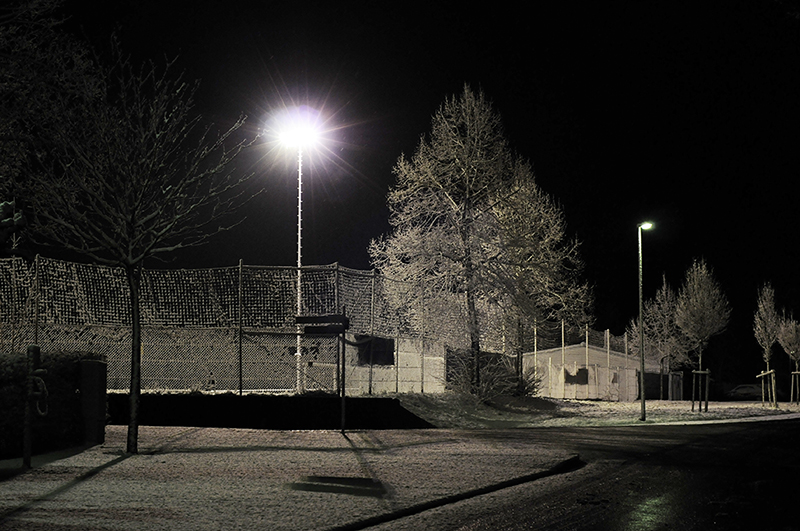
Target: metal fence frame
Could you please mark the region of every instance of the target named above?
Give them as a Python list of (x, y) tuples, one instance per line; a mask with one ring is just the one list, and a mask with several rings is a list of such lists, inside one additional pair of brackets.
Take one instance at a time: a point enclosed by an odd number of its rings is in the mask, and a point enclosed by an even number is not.
[[(338, 389), (334, 338), (301, 337), (301, 356), (295, 356), (297, 334), (296, 321), (297, 267), (249, 266), (240, 264), (223, 268), (142, 271), (140, 304), (142, 320), (142, 389), (283, 392)], [(421, 287), (385, 278), (374, 271), (355, 270), (335, 265), (301, 267), (302, 311), (308, 315), (347, 314), (351, 333), (395, 340), (394, 366), (364, 366), (356, 362), (357, 354), (351, 346), (345, 353), (348, 393), (397, 392), (428, 392), (444, 390), (444, 347), (463, 348), (469, 344), (463, 317), (463, 305), (457, 295), (426, 302)], [(0, 259), (0, 353), (21, 352), (29, 343), (38, 343), (45, 350), (83, 350), (104, 354), (109, 362), (108, 389), (127, 390), (130, 374), (130, 325), (129, 292), (123, 269), (57, 260), (37, 256), (31, 265), (19, 258)], [(523, 350), (529, 352), (574, 340), (617, 345), (622, 341), (605, 332), (567, 327), (562, 323), (529, 323)], [(522, 350), (506, 336), (503, 316), (498, 307), (482, 306), (485, 350), (509, 354)]]

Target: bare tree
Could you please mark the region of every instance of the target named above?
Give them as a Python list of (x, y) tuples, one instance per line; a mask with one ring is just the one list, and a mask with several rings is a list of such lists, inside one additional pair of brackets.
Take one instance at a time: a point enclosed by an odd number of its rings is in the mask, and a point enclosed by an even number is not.
[(250, 176), (235, 174), (231, 164), (245, 144), (234, 137), (243, 123), (243, 117), (218, 134), (211, 126), (201, 126), (201, 117), (193, 110), (193, 96), (197, 86), (172, 73), (170, 63), (161, 68), (151, 64), (139, 69), (119, 52), (116, 60), (103, 76), (99, 92), (86, 92), (86, 104), (80, 117), (64, 113), (62, 127), (57, 127), (52, 134), (59, 151), (45, 172), (33, 176), (22, 188), (39, 240), (83, 255), (98, 263), (120, 266), (125, 270), (130, 290), (132, 341), (130, 404), (127, 452), (138, 452), (138, 420), (141, 367), (141, 336), (139, 302), (139, 288), (143, 261), (151, 257), (204, 242), (212, 235), (233, 225), (221, 218), (231, 215), (242, 202), (242, 186)]
[(766, 370), (768, 373), (772, 352), (772, 347), (778, 340), (780, 332), (781, 320), (775, 306), (774, 290), (770, 283), (765, 283), (759, 290), (757, 305), (757, 309), (754, 315), (754, 333), (755, 337), (762, 349), (762, 356), (767, 366)]
[(730, 316), (730, 306), (718, 283), (713, 277), (712, 271), (703, 259), (696, 259), (686, 273), (684, 282), (678, 296), (676, 312), (676, 323), (687, 337), (693, 350), (698, 354), (698, 369), (702, 371), (702, 355), (710, 339), (726, 330)]
[(423, 138), (411, 160), (402, 155), (394, 170), (398, 181), (387, 197), (393, 233), (370, 243), (370, 252), (374, 266), (388, 277), (424, 286), (426, 300), (452, 299), (454, 294), (462, 297), (476, 387), (480, 382), (481, 325), (477, 305), (479, 300), (492, 302), (514, 311), (540, 312), (544, 308), (575, 312), (589, 299), (587, 286), (576, 287), (573, 283), (580, 268), (576, 243), (566, 239), (562, 212), (535, 184), (530, 165), (512, 154), (504, 137), (499, 116), (482, 94), (465, 87), (463, 94), (447, 99), (434, 116), (430, 138)]

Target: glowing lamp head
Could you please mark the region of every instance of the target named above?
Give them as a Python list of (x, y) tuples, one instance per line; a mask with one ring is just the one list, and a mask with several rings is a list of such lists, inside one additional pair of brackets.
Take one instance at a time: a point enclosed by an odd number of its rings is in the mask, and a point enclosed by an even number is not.
[(644, 222), (639, 225), (639, 227), (643, 230), (648, 230), (654, 227), (653, 223), (649, 222)]
[(282, 118), (279, 133), (279, 140), (282, 146), (293, 148), (300, 148), (309, 147), (318, 142), (320, 136), (319, 117), (319, 113), (308, 107), (303, 106), (287, 112)]
[(295, 148), (304, 147), (312, 145), (316, 142), (318, 134), (314, 128), (309, 126), (298, 126), (281, 132), (279, 136), (280, 143), (286, 147)]

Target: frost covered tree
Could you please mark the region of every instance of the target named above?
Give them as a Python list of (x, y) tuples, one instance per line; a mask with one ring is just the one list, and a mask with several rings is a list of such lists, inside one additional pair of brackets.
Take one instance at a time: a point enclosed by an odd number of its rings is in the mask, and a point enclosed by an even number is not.
[[(0, 200), (16, 206), (15, 212), (20, 213), (25, 206), (17, 192), (17, 185), (33, 174), (43, 172), (55, 149), (53, 131), (67, 127), (67, 123), (76, 123), (83, 112), (83, 104), (96, 93), (101, 79), (88, 49), (75, 39), (61, 31), (63, 21), (57, 14), (63, 0), (13, 0), (0, 5)], [(65, 116), (72, 117), (65, 122)]]
[(558, 206), (536, 186), (530, 165), (511, 153), (503, 132), (500, 118), (482, 92), (476, 93), (466, 86), (462, 95), (448, 98), (433, 117), (431, 135), (422, 138), (412, 158), (401, 156), (394, 170), (398, 182), (387, 197), (392, 233), (370, 243), (370, 254), (374, 267), (389, 278), (406, 281), (423, 291), (424, 306), (440, 304), (444, 300), (459, 300), (457, 305), (438, 312), (464, 315), (476, 386), (480, 383), (481, 321), (479, 317), (479, 301), (490, 301), (507, 309), (530, 314), (541, 310), (580, 313), (588, 299), (588, 289), (574, 284), (580, 269), (576, 243), (566, 238), (563, 216)]
[[(678, 299), (677, 294), (668, 284), (664, 276), (661, 287), (653, 298), (644, 302), (643, 314), (644, 322), (644, 336), (647, 347), (645, 351), (645, 356), (658, 362), (663, 374), (664, 367), (673, 368), (680, 366), (689, 362), (688, 353), (690, 347), (688, 339), (676, 322)], [(639, 337), (639, 324), (638, 319), (632, 319), (627, 330), (629, 337)], [(638, 352), (639, 346), (635, 341), (631, 346), (634, 353)], [(661, 393), (663, 397), (663, 388)]]
[[(141, 379), (141, 339), (139, 292), (142, 264), (147, 258), (203, 243), (211, 236), (236, 223), (229, 217), (243, 201), (243, 185), (250, 176), (236, 173), (231, 164), (246, 144), (236, 136), (244, 118), (218, 130), (201, 122), (202, 118), (193, 108), (193, 97), (198, 84), (188, 82), (172, 71), (172, 64), (137, 67), (117, 49), (112, 64), (102, 67), (99, 86), (93, 78), (82, 96), (80, 116), (65, 112), (50, 134), (56, 152), (42, 171), (29, 177), (17, 188), (27, 205), (31, 223), (39, 241), (81, 254), (97, 263), (123, 267), (128, 281), (132, 332), (130, 407), (127, 452), (138, 452), (138, 416)], [(61, 99), (58, 104), (65, 109), (71, 101)]]
[(703, 259), (696, 259), (686, 273), (684, 281), (678, 295), (676, 314), (676, 323), (687, 337), (693, 350), (698, 356), (698, 369), (702, 371), (702, 355), (710, 339), (726, 330), (730, 316), (730, 307), (728, 301), (714, 277), (711, 269)]
[(757, 304), (757, 308), (754, 314), (754, 322), (753, 327), (755, 337), (762, 349), (762, 356), (767, 366), (766, 370), (768, 373), (772, 354), (772, 347), (778, 340), (780, 332), (781, 320), (775, 306), (775, 299), (774, 290), (770, 283), (765, 283), (759, 290)]
[(530, 164), (519, 162), (521, 167), (515, 172), (516, 178), (510, 190), (504, 191), (493, 203), (489, 218), (498, 225), (498, 242), (495, 254), (489, 257), (486, 269), (489, 285), (497, 287), (498, 299), (506, 299), (523, 315), (536, 320), (565, 319), (573, 323), (583, 325), (591, 320), (592, 295), (589, 286), (581, 280), (583, 264), (579, 251), (581, 246), (576, 239), (568, 237), (566, 219), (560, 206), (537, 185)]
[(778, 342), (795, 364), (795, 372), (800, 371), (800, 322), (796, 321), (792, 315), (787, 315), (784, 313), (780, 320), (780, 324), (778, 334)]

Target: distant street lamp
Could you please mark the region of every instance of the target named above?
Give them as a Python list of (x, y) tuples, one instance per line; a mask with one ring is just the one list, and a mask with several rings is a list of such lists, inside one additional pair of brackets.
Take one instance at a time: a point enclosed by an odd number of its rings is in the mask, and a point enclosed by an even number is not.
[(641, 412), (640, 421), (646, 421), (645, 391), (645, 361), (643, 307), (643, 270), (642, 247), (642, 230), (650, 230), (654, 225), (650, 222), (643, 222), (638, 225), (638, 277), (639, 299), (639, 332), (640, 336), (639, 340), (640, 360), (640, 386)]
[[(302, 162), (303, 148), (311, 147), (316, 143), (319, 137), (319, 131), (316, 125), (317, 113), (305, 107), (301, 107), (289, 115), (284, 124), (279, 137), (280, 142), (284, 147), (297, 149), (298, 172), (297, 217), (297, 256), (296, 299), (296, 315), (301, 315), (302, 309), (301, 277), (302, 257)], [(296, 386), (297, 392), (302, 392), (301, 367), (301, 334), (298, 326), (296, 344), (297, 377)]]

